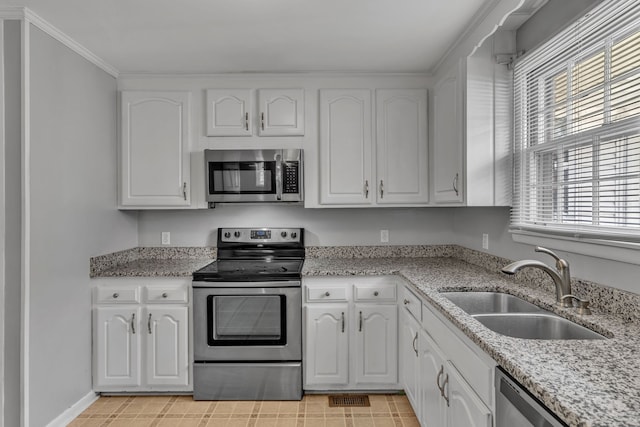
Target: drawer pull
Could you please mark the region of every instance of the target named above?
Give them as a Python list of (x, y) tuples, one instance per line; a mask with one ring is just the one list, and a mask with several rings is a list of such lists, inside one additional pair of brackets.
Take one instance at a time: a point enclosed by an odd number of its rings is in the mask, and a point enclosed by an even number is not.
[(406, 299), (404, 299), (404, 304), (407, 305), (410, 303), (410, 300)]
[(114, 299), (116, 299), (120, 296), (119, 295), (118, 293), (113, 293), (113, 295), (112, 295)]
[(330, 295), (330, 292), (327, 291), (327, 293), (326, 291), (324, 295), (327, 297), (331, 296)]
[(419, 356), (418, 351), (416, 345), (416, 344), (418, 337), (418, 333), (417, 331), (413, 340), (412, 345), (412, 346), (417, 358)]
[(362, 332), (363, 321), (362, 316), (362, 311), (360, 311), (359, 314), (359, 332)]
[(445, 395), (444, 394), (443, 387), (441, 387), (440, 383), (440, 379), (444, 372), (444, 367), (442, 364), (437, 376), (436, 380), (437, 386), (440, 391), (441, 396)]
[(168, 292), (167, 294), (166, 292), (162, 294), (162, 298), (167, 298), (168, 296)]
[(133, 313), (131, 318), (130, 325), (132, 330), (132, 334), (135, 334), (135, 313)]
[(151, 334), (152, 334), (151, 321), (152, 317), (152, 313), (150, 313), (148, 317), (148, 333)]
[(379, 296), (379, 292), (377, 291), (376, 291), (374, 292), (374, 296), (377, 296), (375, 297)]
[(344, 333), (345, 329), (345, 323), (344, 312), (342, 312), (341, 315), (341, 332)]

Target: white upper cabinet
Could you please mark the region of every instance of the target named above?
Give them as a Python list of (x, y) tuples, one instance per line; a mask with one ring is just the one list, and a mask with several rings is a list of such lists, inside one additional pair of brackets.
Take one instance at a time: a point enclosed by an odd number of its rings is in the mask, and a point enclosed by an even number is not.
[(119, 208), (169, 208), (190, 206), (190, 155), (189, 151), (190, 93), (174, 91), (123, 91), (121, 97), (120, 176)]
[(206, 91), (207, 136), (251, 136), (252, 132), (251, 125), (253, 118), (253, 102), (252, 91), (249, 89), (211, 89)]
[[(320, 157), (319, 168), (321, 205), (348, 206), (406, 206), (425, 205), (428, 201), (427, 93), (424, 89), (399, 90), (393, 89), (376, 89), (376, 107), (374, 113), (371, 99), (372, 91), (367, 89), (321, 89), (320, 94)], [(372, 121), (375, 116), (375, 136)]]
[[(207, 136), (278, 136), (303, 136), (305, 131), (304, 89), (252, 89), (243, 88), (239, 89), (207, 89), (206, 94), (206, 122)], [(257, 96), (257, 109), (255, 101)]]
[(378, 204), (404, 204), (409, 203), (422, 204), (428, 202), (428, 155), (427, 132), (427, 90), (394, 90), (382, 89), (376, 91), (376, 128), (377, 150), (376, 155), (377, 161), (376, 174), (377, 196), (376, 200)]
[(258, 92), (258, 104), (260, 112), (259, 136), (300, 136), (304, 135), (304, 89), (261, 89)]
[(462, 170), (463, 153), (462, 146), (463, 142), (461, 109), (462, 103), (458, 73), (456, 69), (441, 80), (434, 89), (433, 99), (434, 115), (433, 170), (434, 203), (461, 203), (463, 199), (463, 190), (462, 185), (463, 181)]
[(320, 93), (320, 203), (340, 205), (365, 205), (371, 203), (375, 189), (371, 177), (372, 148), (371, 143), (372, 122), (371, 113), (371, 91), (364, 89), (322, 89)]

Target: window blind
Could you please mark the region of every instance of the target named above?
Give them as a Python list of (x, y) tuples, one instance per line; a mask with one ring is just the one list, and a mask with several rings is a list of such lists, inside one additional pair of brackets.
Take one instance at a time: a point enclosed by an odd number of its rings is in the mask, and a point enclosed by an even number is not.
[(526, 230), (596, 239), (640, 241), (640, 3), (636, 0), (605, 0), (584, 17), (543, 45), (520, 59), (514, 68), (514, 192), (511, 222), (511, 230)]

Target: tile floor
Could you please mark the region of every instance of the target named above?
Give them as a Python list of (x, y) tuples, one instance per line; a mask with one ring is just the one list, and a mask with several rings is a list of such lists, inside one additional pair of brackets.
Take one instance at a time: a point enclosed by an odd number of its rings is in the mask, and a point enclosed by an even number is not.
[(84, 426), (136, 427), (159, 426), (198, 427), (210, 426), (249, 427), (397, 427), (420, 427), (418, 422), (406, 397), (402, 395), (375, 395), (369, 395), (371, 407), (330, 408), (327, 395), (306, 395), (302, 401), (265, 401), (261, 402), (251, 401), (193, 401), (192, 396), (135, 396), (101, 397), (68, 425), (72, 427)]

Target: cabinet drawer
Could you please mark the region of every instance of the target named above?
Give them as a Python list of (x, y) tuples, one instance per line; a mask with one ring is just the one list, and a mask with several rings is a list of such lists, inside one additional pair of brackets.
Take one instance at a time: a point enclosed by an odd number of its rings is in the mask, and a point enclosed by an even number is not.
[(322, 286), (324, 287), (312, 288), (308, 288), (306, 293), (307, 301), (311, 302), (328, 301), (347, 301), (347, 294), (346, 287), (338, 286)]
[(188, 303), (188, 295), (187, 288), (183, 286), (176, 287), (160, 286), (147, 286), (145, 289), (145, 302), (150, 303)]
[(422, 304), (419, 298), (410, 291), (404, 286), (401, 293), (401, 303), (417, 320), (422, 321)]
[(355, 301), (396, 301), (396, 285), (364, 285), (366, 284), (358, 285), (354, 285)]
[(483, 359), (478, 356), (472, 348), (467, 345), (458, 337), (454, 333), (449, 326), (444, 323), (425, 305), (422, 311), (423, 317), (422, 326), (427, 332), (438, 344), (451, 362), (486, 405), (491, 407), (493, 399), (494, 388), (493, 385), (493, 374), (494, 368), (486, 363)]
[(96, 303), (101, 304), (123, 304), (140, 303), (140, 296), (139, 287), (96, 287)]

